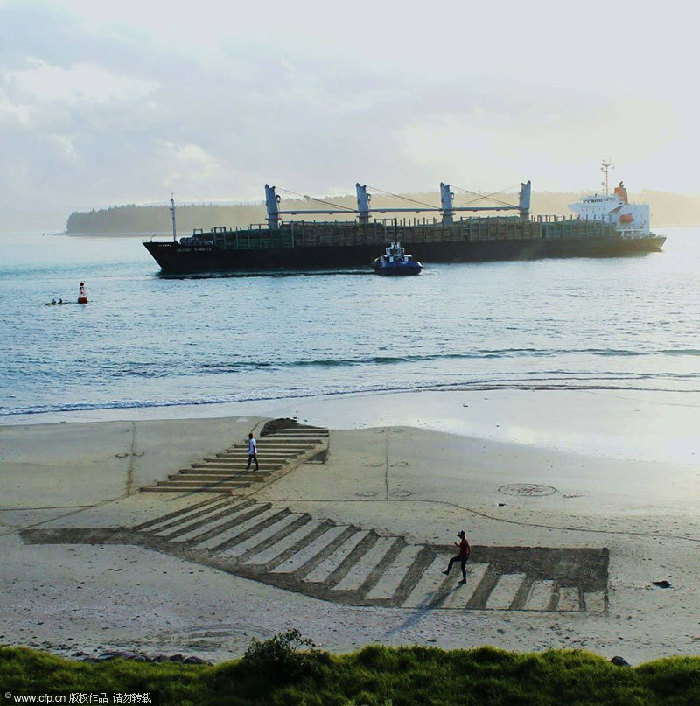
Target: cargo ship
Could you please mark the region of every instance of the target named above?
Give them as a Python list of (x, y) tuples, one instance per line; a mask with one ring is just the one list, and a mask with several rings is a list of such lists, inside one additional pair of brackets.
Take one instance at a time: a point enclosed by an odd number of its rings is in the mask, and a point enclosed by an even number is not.
[[(265, 185), (268, 223), (241, 229), (221, 226), (206, 232), (197, 228), (187, 237), (177, 238), (174, 201), (171, 197), (172, 241), (149, 240), (143, 243), (165, 274), (181, 274), (232, 271), (313, 270), (369, 268), (377, 252), (398, 239), (423, 263), (521, 260), (574, 257), (611, 257), (660, 251), (667, 237), (649, 231), (649, 205), (628, 203), (626, 190), (621, 181), (612, 194), (608, 193), (608, 163), (604, 163), (604, 193), (584, 196), (581, 201), (570, 205), (573, 214), (567, 217), (529, 215), (531, 182), (521, 183), (518, 205), (500, 204), (492, 206), (455, 206), (450, 184), (440, 184), (441, 207), (422, 207), (373, 209), (366, 185), (356, 184), (357, 209), (283, 210), (275, 186)], [(340, 214), (352, 215), (353, 220), (307, 220), (307, 216)], [(440, 212), (432, 217), (401, 217), (397, 214), (415, 214), (427, 211)], [(305, 218), (285, 221), (281, 218), (287, 215)], [(503, 215), (503, 211), (516, 211), (514, 215)], [(464, 218), (463, 211), (476, 214)]]

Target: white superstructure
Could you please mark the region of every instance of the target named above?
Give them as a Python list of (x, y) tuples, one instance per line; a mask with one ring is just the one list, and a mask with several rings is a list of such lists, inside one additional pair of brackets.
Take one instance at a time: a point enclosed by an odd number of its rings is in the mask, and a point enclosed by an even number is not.
[(602, 170), (605, 174), (604, 189), (604, 193), (585, 196), (578, 202), (569, 205), (571, 209), (581, 220), (596, 220), (614, 224), (623, 236), (630, 237), (637, 237), (650, 235), (650, 209), (648, 204), (628, 204), (627, 191), (621, 180), (611, 195), (608, 191), (608, 171), (609, 163), (603, 162)]

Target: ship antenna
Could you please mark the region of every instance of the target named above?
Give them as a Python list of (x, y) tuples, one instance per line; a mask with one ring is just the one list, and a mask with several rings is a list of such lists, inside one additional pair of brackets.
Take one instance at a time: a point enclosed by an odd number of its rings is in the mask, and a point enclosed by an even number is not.
[(609, 158), (608, 161), (604, 160), (602, 161), (601, 170), (604, 174), (604, 181), (600, 183), (604, 188), (604, 192), (605, 196), (609, 196), (609, 185), (608, 172), (610, 168), (614, 169)]
[(171, 191), (170, 208), (172, 227), (173, 241), (177, 243), (176, 225), (175, 210), (174, 195)]

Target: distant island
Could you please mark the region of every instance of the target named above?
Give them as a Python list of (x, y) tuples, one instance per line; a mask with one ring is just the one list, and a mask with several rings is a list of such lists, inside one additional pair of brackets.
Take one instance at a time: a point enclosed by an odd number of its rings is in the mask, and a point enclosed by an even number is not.
[[(66, 222), (66, 233), (75, 235), (160, 234), (171, 232), (170, 214), (167, 205), (136, 205), (132, 204), (82, 212), (71, 213)], [(177, 207), (177, 233), (188, 234), (195, 228), (209, 230), (213, 227), (246, 228), (253, 224), (266, 224), (266, 210), (263, 202), (237, 205), (188, 204)], [(650, 203), (653, 228), (700, 224), (700, 196), (644, 190), (630, 195), (630, 201)], [(570, 215), (568, 204), (579, 200), (581, 193), (555, 192), (533, 192), (531, 214), (536, 215)], [(375, 207), (395, 207), (410, 206), (410, 202), (388, 196), (375, 195), (371, 204)], [(410, 193), (406, 197), (423, 203), (439, 205), (439, 196), (435, 193)], [(311, 209), (320, 207), (315, 202), (302, 200), (284, 200), (285, 209)], [(354, 196), (322, 197), (337, 205), (356, 208)], [(485, 205), (464, 194), (458, 194), (455, 199), (455, 207), (469, 204)], [(518, 194), (499, 194), (498, 198), (513, 204), (518, 202)], [(339, 214), (333, 218), (355, 218), (352, 214), (345, 216)], [(324, 219), (324, 215), (313, 215), (309, 219)], [(300, 220), (303, 216), (292, 216)]]

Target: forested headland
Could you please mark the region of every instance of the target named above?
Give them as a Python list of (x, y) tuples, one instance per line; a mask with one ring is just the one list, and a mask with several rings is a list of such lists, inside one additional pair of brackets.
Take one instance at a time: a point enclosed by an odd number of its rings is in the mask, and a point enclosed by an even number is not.
[[(161, 205), (126, 205), (70, 214), (66, 226), (67, 234), (140, 234), (145, 235), (171, 233), (171, 222), (168, 204)], [(232, 205), (202, 204), (177, 206), (176, 217), (178, 234), (190, 234), (194, 228), (202, 228), (206, 231), (213, 227), (246, 228), (253, 224), (265, 224), (267, 215), (264, 203), (255, 203)], [(669, 193), (646, 190), (630, 195), (630, 202), (651, 204), (652, 227), (700, 224), (700, 196)], [(533, 192), (531, 210), (533, 215), (570, 215), (568, 204), (579, 200), (581, 194), (565, 192)], [(373, 195), (372, 206), (376, 208), (410, 207), (412, 201), (381, 195)], [(283, 200), (281, 210), (292, 210), (296, 208), (310, 210), (324, 207), (313, 200)], [(425, 204), (439, 206), (439, 195), (435, 193), (412, 193), (404, 196)], [(357, 207), (354, 196), (322, 197), (331, 203), (353, 209)], [(493, 205), (492, 202), (478, 201), (470, 195), (458, 194), (455, 199), (455, 206), (474, 205)], [(518, 194), (498, 194), (498, 200), (518, 204)], [(355, 214), (338, 214), (335, 218), (354, 218)], [(331, 218), (331, 216), (313, 215), (308, 220)], [(283, 217), (300, 220), (302, 215)], [(407, 213), (406, 218), (415, 215)]]

